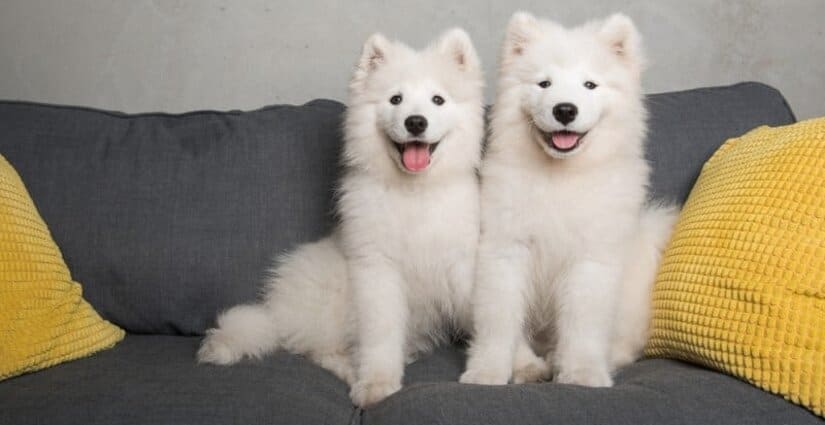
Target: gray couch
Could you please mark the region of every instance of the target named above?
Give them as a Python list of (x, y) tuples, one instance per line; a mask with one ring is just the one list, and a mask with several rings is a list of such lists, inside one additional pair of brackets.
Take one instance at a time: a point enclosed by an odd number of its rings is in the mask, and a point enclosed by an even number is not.
[[(364, 411), (351, 406), (346, 385), (301, 357), (281, 353), (232, 367), (198, 366), (193, 358), (201, 336), (219, 310), (253, 299), (272, 257), (301, 242), (316, 239), (330, 229), (332, 195), (340, 146), (341, 103), (318, 99), (302, 106), (273, 106), (250, 112), (196, 112), (179, 115), (119, 113), (21, 102), (0, 102), (0, 151), (18, 169), (87, 298), (103, 316), (126, 329), (129, 335), (114, 348), (90, 357), (0, 382), (0, 424), (9, 424), (459, 424), (739, 424), (822, 423), (819, 419), (801, 408), (733, 378), (678, 361), (646, 359), (620, 371), (613, 389), (593, 389), (549, 383), (492, 387), (460, 385), (456, 381), (465, 364), (462, 347), (444, 347), (407, 367), (404, 389), (373, 408)], [(778, 91), (755, 82), (731, 86), (650, 95), (649, 157), (654, 166), (652, 190), (656, 198), (683, 202), (704, 162), (725, 139), (760, 125), (790, 124), (795, 118)]]

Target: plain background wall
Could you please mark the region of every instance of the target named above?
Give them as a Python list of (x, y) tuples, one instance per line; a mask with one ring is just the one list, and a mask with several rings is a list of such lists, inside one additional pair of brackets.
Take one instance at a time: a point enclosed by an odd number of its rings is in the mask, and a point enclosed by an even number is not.
[(564, 1), (558, 0), (484, 0), (453, 2), (435, 0), (379, 1), (358, 0), (276, 1), (248, 0), (155, 0), (0, 0), (0, 98), (82, 105), (133, 112), (160, 110), (174, 112), (196, 109), (251, 109), (274, 103), (302, 103), (318, 96), (344, 100), (349, 76), (364, 38), (376, 30), (421, 47), (443, 29), (461, 25), (472, 35), (488, 73), (488, 101), (492, 99), (495, 63), (505, 24), (514, 10), (523, 9), (571, 25), (621, 10), (634, 18), (644, 35), (651, 63), (645, 81), (648, 93), (753, 80), (769, 83), (784, 92), (800, 119), (825, 114), (825, 0), (661, 0), (657, 1), (601, 0)]

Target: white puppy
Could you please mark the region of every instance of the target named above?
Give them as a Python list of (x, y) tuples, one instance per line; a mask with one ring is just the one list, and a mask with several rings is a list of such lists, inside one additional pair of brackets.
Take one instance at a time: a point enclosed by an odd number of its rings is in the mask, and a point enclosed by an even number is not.
[[(611, 371), (638, 358), (646, 341), (651, 287), (662, 246), (667, 242), (675, 215), (672, 209), (646, 206), (649, 167), (644, 157), (645, 111), (640, 81), (643, 64), (640, 36), (631, 20), (621, 14), (569, 30), (522, 12), (511, 17), (502, 52), (497, 98), (492, 115), (490, 143), (482, 168), (482, 225), (474, 303), (475, 332), (462, 382), (489, 384), (532, 381), (548, 377), (552, 370), (558, 382), (594, 386), (611, 386)], [(546, 362), (536, 357), (534, 349), (546, 355)]]
[(231, 364), (245, 356), (258, 357), (277, 348), (306, 355), (350, 384), (353, 402), (363, 407), (381, 400), (401, 388), (405, 361), (467, 326), (480, 220), (476, 170), (479, 165), (483, 128), (482, 78), (479, 60), (467, 33), (454, 28), (421, 52), (377, 34), (367, 39), (350, 87), (350, 98), (346, 116), (344, 160), (348, 170), (340, 183), (337, 210), (341, 222), (331, 237), (302, 246), (280, 260), (261, 303), (235, 307), (218, 317), (218, 328), (210, 330), (197, 356), (201, 362)]

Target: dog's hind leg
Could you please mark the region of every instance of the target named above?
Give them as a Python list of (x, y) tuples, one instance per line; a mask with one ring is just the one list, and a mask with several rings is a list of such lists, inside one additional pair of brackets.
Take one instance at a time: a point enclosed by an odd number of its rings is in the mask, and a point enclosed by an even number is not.
[(278, 337), (275, 322), (270, 311), (266, 305), (262, 304), (242, 305), (234, 307), (220, 315), (218, 319), (218, 327), (207, 331), (207, 336), (204, 340), (197, 354), (198, 362), (222, 365), (229, 365), (237, 362), (245, 357), (258, 358), (276, 349), (278, 345)]

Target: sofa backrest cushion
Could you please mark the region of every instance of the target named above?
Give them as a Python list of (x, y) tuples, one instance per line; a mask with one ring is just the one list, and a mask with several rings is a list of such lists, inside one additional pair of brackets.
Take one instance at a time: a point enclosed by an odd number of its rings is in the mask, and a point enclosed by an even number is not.
[[(75, 280), (83, 283), (86, 297), (103, 316), (133, 333), (200, 334), (213, 324), (217, 311), (255, 299), (274, 256), (326, 233), (333, 222), (331, 201), (338, 169), (342, 104), (327, 100), (317, 100), (301, 106), (273, 106), (250, 112), (197, 112), (178, 115), (162, 114), (129, 115), (88, 109), (17, 102), (0, 102), (0, 152), (17, 168), (64, 255)], [(704, 162), (723, 141), (762, 124), (779, 125), (795, 120), (780, 93), (762, 84), (748, 83), (731, 86), (651, 95), (648, 102), (651, 111), (648, 153), (654, 167), (652, 190), (657, 199), (683, 202)]]
[(274, 106), (251, 112), (198, 112), (179, 115), (155, 114), (127, 115), (76, 108), (14, 103), (0, 103), (0, 150), (19, 171), (63, 252), (75, 280), (83, 283), (87, 298), (104, 317), (132, 332), (197, 334), (206, 330), (219, 310), (254, 298), (274, 255), (299, 242), (323, 236), (330, 224), (331, 198), (340, 142), (340, 115), (344, 108), (340, 103), (320, 99), (301, 106)]
[(654, 199), (684, 203), (704, 163), (723, 142), (732, 137), (738, 136), (760, 125), (778, 126), (796, 122), (795, 117), (783, 96), (776, 89), (760, 83), (749, 82), (726, 86), (705, 88), (649, 95), (646, 100), (650, 115), (647, 148), (647, 155), (653, 166), (651, 189)]

